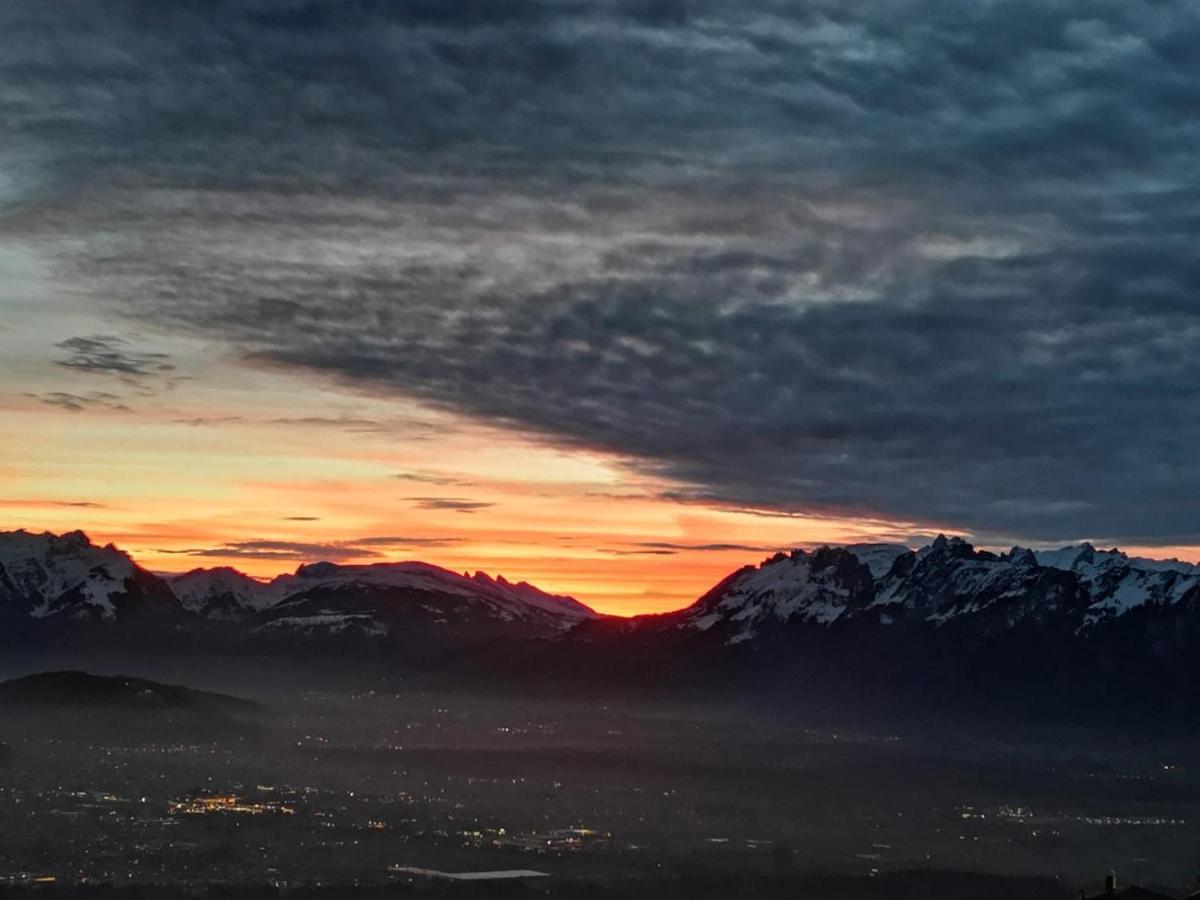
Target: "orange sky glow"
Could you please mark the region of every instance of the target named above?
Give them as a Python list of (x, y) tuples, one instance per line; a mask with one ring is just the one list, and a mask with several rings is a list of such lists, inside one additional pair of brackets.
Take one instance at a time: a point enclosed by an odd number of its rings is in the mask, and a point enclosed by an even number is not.
[(727, 573), (780, 549), (824, 543), (898, 538), (918, 526), (865, 520), (776, 515), (723, 509), (661, 497), (668, 488), (596, 453), (555, 448), (496, 429), (413, 410), (389, 422), (395, 403), (368, 398), (310, 397), (320, 414), (299, 415), (287, 407), (289, 394), (273, 373), (248, 373), (259, 399), (257, 417), (235, 416), (175, 403), (134, 411), (69, 412), (23, 397), (6, 401), (0, 433), (6, 451), (0, 526), (60, 532), (81, 527), (97, 542), (114, 542), (152, 571), (182, 571), (201, 566), (230, 565), (261, 578), (292, 570), (302, 561), (374, 562), (419, 559), (455, 570), (483, 570), (577, 597), (603, 612), (629, 615), (684, 607)]

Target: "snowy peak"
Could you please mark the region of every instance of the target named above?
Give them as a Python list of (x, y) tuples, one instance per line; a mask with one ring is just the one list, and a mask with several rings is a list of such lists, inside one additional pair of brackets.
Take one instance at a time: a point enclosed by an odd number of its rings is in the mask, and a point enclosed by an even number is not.
[(1040, 567), (1030, 552), (1017, 546), (1004, 555), (976, 549), (963, 539), (941, 537), (910, 556), (906, 565), (897, 565), (889, 575), (877, 581), (873, 606), (893, 621), (919, 622), (941, 627), (953, 622), (961, 625), (970, 621), (979, 630), (994, 634), (1024, 622), (1041, 621), (1063, 615), (1082, 604), (1078, 587), (1069, 575)]
[(242, 623), (248, 635), (348, 640), (388, 638), (406, 640), (431, 629), (429, 644), (471, 636), (543, 637), (561, 633), (583, 621), (600, 616), (573, 598), (551, 595), (524, 582), (516, 583), (480, 572), (460, 574), (420, 561), (350, 565), (323, 561), (300, 565), (294, 572), (263, 582), (230, 568), (200, 569), (167, 578), (186, 609), (208, 618)]
[(184, 574), (164, 576), (166, 580), (185, 609), (213, 619), (237, 620), (251, 613), (264, 609), (273, 602), (268, 585), (231, 567), (197, 568)]
[(1003, 554), (977, 549), (963, 538), (942, 535), (915, 552), (899, 545), (869, 544), (779, 554), (756, 566), (734, 573), (693, 605), (672, 618), (678, 628), (724, 634), (728, 643), (737, 644), (774, 632), (777, 626), (831, 628), (891, 626), (901, 621), (925, 627), (966, 629), (980, 635), (997, 635), (1020, 625), (1057, 627), (1075, 634), (1143, 607), (1179, 605), (1200, 608), (1200, 566), (1174, 561), (1142, 560), (1115, 550), (1101, 551), (1086, 543), (1051, 551), (1015, 547)]
[(486, 573), (477, 570), (471, 581), (493, 591), (505, 599), (528, 605), (554, 615), (577, 621), (601, 617), (595, 611), (571, 597), (563, 595), (554, 595), (543, 591), (525, 581), (512, 583), (499, 574), (494, 580)]
[(27, 616), (34, 619), (115, 620), (123, 613), (137, 611), (145, 607), (167, 608), (176, 605), (174, 598), (161, 581), (136, 565), (128, 555), (111, 545), (97, 547), (81, 530), (59, 535), (18, 531), (0, 533), (0, 612), (6, 615)]
[(1053, 550), (1040, 550), (1035, 552), (1035, 557), (1040, 565), (1067, 571), (1079, 571), (1094, 565), (1097, 551), (1091, 544), (1086, 542), (1078, 545), (1072, 545)]
[(845, 545), (843, 549), (848, 551), (869, 568), (874, 578), (879, 578), (887, 574), (891, 570), (897, 559), (911, 553), (910, 549), (903, 544), (885, 543), (862, 543), (858, 544)]
[(260, 635), (298, 634), (336, 639), (381, 638), (418, 644), (421, 648), (483, 642), (501, 638), (543, 638), (558, 635), (587, 619), (600, 616), (573, 598), (552, 596), (525, 583), (516, 584), (478, 572), (472, 577), (420, 562), (381, 563), (368, 565), (345, 565), (324, 562), (300, 566), (294, 574), (277, 577), (265, 589), (274, 602), (251, 620), (251, 628)]
[(419, 561), (362, 565), (342, 565), (326, 562), (303, 565), (292, 575), (279, 576), (266, 587), (275, 602), (316, 590), (385, 590), (432, 593), (455, 596), (470, 600), (482, 600), (503, 607), (512, 615), (523, 617), (533, 614), (554, 616), (568, 623), (599, 617), (597, 613), (573, 598), (548, 594), (524, 582), (512, 584), (501, 576), (494, 579), (481, 571), (470, 577)]
[(544, 637), (565, 632), (580, 622), (601, 616), (572, 598), (551, 595), (525, 582), (515, 583), (483, 573), (461, 574), (420, 562), (343, 565), (323, 561), (299, 566), (295, 572), (264, 582), (229, 567), (195, 569), (186, 573), (157, 576), (140, 568), (129, 556), (112, 546), (96, 547), (82, 531), (59, 535), (18, 531), (0, 534), (0, 621), (46, 622), (95, 621), (115, 623), (145, 611), (169, 611), (176, 617), (161, 622), (175, 628), (190, 618), (194, 627), (202, 618), (234, 626), (233, 637), (265, 633), (384, 636), (436, 626), (443, 633), (458, 631), (478, 636)]
[(1053, 550), (1038, 551), (1037, 557), (1041, 565), (1073, 572), (1087, 588), (1093, 599), (1087, 615), (1087, 624), (1117, 617), (1131, 610), (1149, 604), (1170, 605), (1193, 601), (1200, 593), (1200, 566), (1173, 559), (1159, 560), (1129, 556), (1118, 549), (1098, 550), (1088, 543)]
[(1036, 555), (1031, 549), (1015, 546), (1002, 558), (1013, 565), (1019, 566), (1027, 568), (1037, 567), (1039, 563)]
[(939, 533), (932, 543), (917, 551), (917, 559), (923, 561), (930, 557), (941, 560), (950, 559), (970, 560), (978, 557), (974, 546), (961, 537), (949, 537)]
[(681, 626), (701, 631), (717, 628), (730, 632), (727, 643), (739, 643), (754, 638), (761, 630), (774, 624), (810, 622), (827, 625), (870, 600), (873, 586), (872, 569), (847, 548), (823, 547), (810, 553), (803, 550), (773, 556), (756, 568), (744, 569), (732, 576), (686, 611)]
[(1122, 567), (1145, 572), (1173, 572), (1184, 576), (1200, 575), (1200, 564), (1193, 564), (1174, 559), (1161, 560), (1130, 556), (1116, 548), (1108, 550), (1098, 550), (1088, 542), (1056, 549), (1036, 551), (1036, 557), (1040, 565), (1082, 573), (1091, 576), (1101, 571)]

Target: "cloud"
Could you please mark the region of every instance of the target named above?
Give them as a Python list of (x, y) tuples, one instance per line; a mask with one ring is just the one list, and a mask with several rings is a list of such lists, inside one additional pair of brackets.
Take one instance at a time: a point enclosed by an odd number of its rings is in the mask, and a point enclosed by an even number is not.
[(222, 342), (247, 359), (476, 417), (559, 444), (612, 453), (696, 501), (766, 512), (861, 516), (1031, 539), (1197, 543), (1200, 376), (1200, 219), (1196, 217), (1200, 11), (1181, 0), (1072, 5), (1013, 0), (992, 3), (784, 4), (514, 2), (461, 4), (238, 0), (158, 11), (133, 3), (97, 10), (19, 0), (0, 11), (0, 70), (15, 192), (0, 230), (56, 235), (81, 283), (95, 286), (122, 320)]
[(451, 546), (461, 541), (453, 538), (432, 538), (389, 536), (372, 536), (353, 540), (329, 542), (301, 542), (281, 540), (256, 540), (229, 542), (213, 547), (201, 547), (161, 551), (174, 554), (210, 558), (244, 558), (306, 561), (344, 561), (368, 558), (380, 558), (384, 555), (376, 548), (407, 549)]
[(77, 336), (58, 343), (54, 346), (69, 351), (68, 357), (55, 361), (59, 366), (87, 373), (116, 376), (126, 381), (140, 381), (176, 371), (168, 354), (155, 352), (147, 353), (128, 350), (128, 343), (122, 338), (109, 335), (94, 335), (89, 337)]
[(65, 392), (32, 393), (25, 395), (48, 405), (74, 412), (79, 412), (98, 409), (112, 411), (131, 412), (131, 408), (124, 404), (121, 397), (107, 392), (92, 392), (82, 395)]
[(359, 539), (353, 543), (359, 546), (377, 546), (399, 548), (443, 547), (461, 544), (462, 540), (458, 538), (440, 538), (401, 536), (377, 536)]
[(381, 556), (377, 552), (353, 546), (334, 543), (313, 543), (267, 540), (253, 540), (225, 543), (215, 547), (192, 548), (161, 551), (167, 553), (197, 557), (270, 559), (308, 561), (342, 561)]
[(461, 480), (450, 477), (421, 472), (400, 472), (389, 476), (398, 480), (443, 486), (460, 485), (465, 483)]
[(319, 521), (319, 517), (313, 516), (288, 516), (283, 518), (286, 521), (299, 521), (304, 522)]
[(681, 543), (661, 541), (635, 541), (627, 543), (623, 548), (601, 548), (599, 552), (610, 555), (625, 556), (670, 556), (685, 552), (727, 552), (772, 553), (778, 551), (781, 547), (772, 547), (731, 543)]
[(628, 549), (601, 548), (597, 551), (603, 554), (615, 556), (676, 556), (678, 551), (669, 549), (636, 549), (632, 550)]
[(476, 501), (458, 498), (440, 497), (408, 497), (408, 501), (414, 503), (419, 509), (442, 511), (454, 511), (462, 513), (472, 513), (495, 506), (495, 504), (490, 502)]
[(50, 506), (56, 506), (68, 508), (87, 509), (106, 509), (110, 508), (107, 504), (89, 501), (65, 501), (46, 498), (30, 497), (32, 498), (8, 499), (0, 499), (0, 506), (23, 509)]
[(407, 440), (427, 440), (450, 433), (448, 428), (442, 428), (430, 421), (424, 421), (410, 417), (398, 417), (384, 421), (351, 416), (303, 416), (299, 417), (283, 417), (270, 420), (270, 424), (289, 426), (301, 428), (325, 428), (342, 430), (356, 434), (379, 435), (401, 435)]
[(326, 417), (310, 416), (308, 417), (294, 417), (273, 419), (272, 423), (292, 426), (324, 428), (328, 427), (342, 429), (356, 433), (379, 433), (390, 430), (378, 421), (367, 419), (348, 417)]
[(242, 416), (202, 416), (186, 418), (182, 418), (173, 420), (174, 424), (183, 424), (198, 428), (215, 426), (236, 423), (246, 421)]
[(765, 552), (774, 552), (782, 548), (776, 546), (772, 547), (729, 543), (717, 543), (697, 544), (650, 541), (631, 542), (630, 546), (649, 549), (676, 551), (719, 552), (735, 551), (760, 553)]

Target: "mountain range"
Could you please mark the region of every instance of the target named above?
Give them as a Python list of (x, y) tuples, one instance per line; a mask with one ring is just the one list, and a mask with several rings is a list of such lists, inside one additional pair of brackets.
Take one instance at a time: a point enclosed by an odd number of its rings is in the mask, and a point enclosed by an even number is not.
[(781, 625), (825, 627), (850, 625), (888, 627), (901, 623), (969, 630), (978, 637), (999, 636), (1022, 625), (1055, 623), (1078, 635), (1140, 609), (1170, 606), (1200, 612), (1200, 565), (1130, 557), (1118, 550), (1098, 550), (1088, 543), (1045, 552), (1016, 547), (1003, 555), (977, 550), (960, 538), (941, 537), (916, 552), (899, 545), (855, 545), (779, 554), (760, 565), (736, 572), (686, 610), (661, 618), (673, 627), (722, 633), (727, 644), (759, 640)]
[(772, 684), (826, 682), (943, 693), (949, 684), (988, 694), (1076, 695), (1084, 693), (1144, 700), (1148, 691), (1175, 709), (1200, 708), (1200, 564), (1135, 557), (1082, 544), (1047, 551), (1015, 547), (1003, 554), (980, 550), (960, 538), (941, 536), (920, 550), (892, 544), (829, 546), (780, 554), (731, 574), (684, 610), (630, 618), (603, 616), (576, 600), (480, 573), (460, 574), (420, 562), (341, 565), (320, 561), (264, 582), (229, 568), (198, 569), (181, 575), (155, 575), (113, 546), (96, 546), (81, 531), (60, 535), (0, 532), (0, 619), (9, 634), (53, 644), (64, 633), (76, 641), (122, 644), (114, 635), (171, 636), (198, 646), (381, 656), (396, 666), (438, 661), (462, 669), (538, 678), (551, 673), (584, 680), (706, 682), (750, 679)]
[(599, 614), (572, 598), (550, 595), (524, 582), (514, 583), (479, 572), (471, 576), (415, 561), (351, 566), (318, 561), (264, 583), (229, 567), (198, 569), (177, 576), (150, 573), (113, 545), (97, 546), (81, 531), (59, 535), (20, 531), (0, 533), (0, 619), (24, 632), (89, 632), (109, 638), (134, 624), (142, 634), (156, 626), (172, 633), (245, 644), (324, 642), (352, 643), (384, 639), (427, 649), (501, 639), (549, 638)]

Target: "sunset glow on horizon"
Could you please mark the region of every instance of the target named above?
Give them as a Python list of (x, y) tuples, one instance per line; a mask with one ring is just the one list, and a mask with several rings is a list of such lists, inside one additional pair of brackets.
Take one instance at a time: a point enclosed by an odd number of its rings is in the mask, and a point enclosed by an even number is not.
[[(833, 542), (906, 540), (923, 531), (876, 521), (739, 511), (668, 496), (675, 486), (645, 477), (598, 453), (549, 446), (511, 433), (370, 397), (343, 396), (331, 389), (301, 417), (291, 405), (286, 376), (246, 370), (247, 392), (254, 394), (254, 419), (243, 402), (232, 411), (188, 404), (188, 394), (204, 394), (202, 387), (184, 380), (161, 406), (83, 414), (20, 397), (5, 407), (0, 431), (5, 447), (22, 449), (6, 457), (6, 495), (0, 502), (0, 528), (62, 532), (81, 529), (98, 543), (114, 543), (151, 571), (179, 572), (198, 567), (231, 566), (258, 578), (269, 578), (318, 559), (351, 564), (419, 560), (459, 571), (482, 571), (578, 598), (601, 612), (624, 615), (665, 611), (685, 606), (730, 572), (783, 549)], [(434, 442), (423, 429), (434, 421), (441, 435)]]

